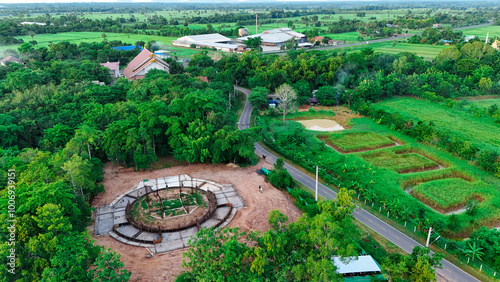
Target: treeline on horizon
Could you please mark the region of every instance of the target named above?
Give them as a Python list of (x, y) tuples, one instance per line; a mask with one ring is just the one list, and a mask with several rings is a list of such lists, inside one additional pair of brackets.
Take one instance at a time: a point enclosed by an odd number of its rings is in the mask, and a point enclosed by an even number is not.
[[(56, 15), (49, 13), (35, 17), (28, 17), (31, 12), (21, 11), (16, 12), (16, 18), (6, 17), (0, 20), (0, 44), (6, 45), (23, 43), (13, 37), (29, 35), (33, 38), (36, 34), (90, 31), (99, 32), (136, 33), (150, 35), (173, 36), (182, 36), (192, 34), (202, 34), (219, 32), (227, 36), (237, 36), (239, 27), (243, 25), (249, 25), (254, 23), (255, 15), (248, 13), (229, 12), (225, 13), (221, 12), (214, 15), (206, 15), (207, 10), (201, 10), (194, 16), (181, 16), (173, 18), (167, 18), (163, 16), (154, 14), (147, 17), (147, 21), (143, 23), (137, 23), (137, 19), (134, 14), (155, 13), (144, 7), (138, 9), (137, 7), (119, 12), (128, 13), (128, 17), (97, 19), (89, 19), (82, 15), (82, 12), (69, 12)], [(378, 19), (368, 22), (364, 22), (358, 19), (351, 20), (352, 23), (346, 23), (341, 20), (337, 23), (318, 19), (317, 14), (332, 14), (339, 13), (339, 9), (329, 9), (321, 8), (288, 10), (273, 8), (268, 8), (266, 12), (259, 14), (260, 24), (276, 22), (293, 28), (295, 23), (288, 19), (294, 17), (301, 17), (300, 23), (313, 27), (325, 27), (324, 32), (337, 33), (352, 31), (358, 31), (362, 34), (373, 36), (389, 36), (393, 30), (385, 32), (386, 24), (398, 25), (400, 33), (402, 28), (411, 29), (423, 29), (431, 26), (435, 23), (450, 24), (454, 27), (486, 23), (493, 18), (499, 24), (497, 9), (477, 8), (473, 11), (459, 11), (455, 14), (442, 12), (433, 13), (432, 9), (427, 10), (425, 14), (416, 14), (409, 10), (403, 15), (396, 18)], [(221, 29), (216, 30), (209, 25), (216, 23), (234, 23), (236, 28), (227, 30)], [(45, 23), (48, 25), (19, 25), (26, 19)], [(189, 28), (189, 24), (207, 24), (207, 28)], [(363, 18), (365, 13), (357, 12), (357, 18)], [(357, 9), (349, 9), (353, 12), (360, 11)], [(345, 30), (345, 24), (351, 27)], [(388, 8), (381, 5), (380, 9)], [(381, 30), (380, 34), (374, 31)]]

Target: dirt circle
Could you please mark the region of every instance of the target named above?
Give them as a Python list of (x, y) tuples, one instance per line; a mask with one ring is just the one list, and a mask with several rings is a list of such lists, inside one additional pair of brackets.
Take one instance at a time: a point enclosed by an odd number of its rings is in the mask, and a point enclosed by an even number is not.
[(343, 127), (335, 121), (327, 119), (312, 119), (308, 120), (302, 120), (296, 121), (300, 123), (309, 130), (320, 131), (337, 131), (344, 130), (344, 127)]
[(136, 200), (127, 211), (127, 216), (134, 227), (144, 231), (149, 231), (153, 229), (160, 229), (161, 232), (168, 232), (186, 229), (195, 225), (201, 220), (209, 217), (215, 210), (217, 205), (217, 201), (214, 195), (209, 195), (204, 191), (198, 188), (171, 188), (152, 192), (145, 195)]

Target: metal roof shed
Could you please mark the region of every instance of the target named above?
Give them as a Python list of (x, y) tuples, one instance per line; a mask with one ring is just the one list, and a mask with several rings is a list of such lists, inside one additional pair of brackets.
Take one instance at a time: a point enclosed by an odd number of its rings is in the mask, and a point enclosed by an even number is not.
[(381, 274), (381, 270), (375, 260), (371, 256), (368, 255), (364, 256), (358, 256), (358, 258), (354, 257), (343, 258), (335, 256), (336, 257), (332, 257), (332, 261), (337, 268), (336, 272), (340, 274), (344, 277), (374, 275)]

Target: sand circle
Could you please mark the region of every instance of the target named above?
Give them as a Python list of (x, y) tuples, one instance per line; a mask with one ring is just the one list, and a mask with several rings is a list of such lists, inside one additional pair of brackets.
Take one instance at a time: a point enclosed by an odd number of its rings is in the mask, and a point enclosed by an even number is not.
[(339, 124), (335, 121), (327, 119), (312, 119), (308, 120), (304, 120), (298, 121), (300, 123), (309, 130), (320, 131), (337, 131), (344, 130), (344, 128)]

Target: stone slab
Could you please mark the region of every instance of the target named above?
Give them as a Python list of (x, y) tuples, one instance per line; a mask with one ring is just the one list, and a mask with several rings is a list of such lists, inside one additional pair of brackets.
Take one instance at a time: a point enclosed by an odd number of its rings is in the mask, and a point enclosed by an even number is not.
[(185, 247), (184, 243), (182, 239), (178, 239), (174, 240), (171, 240), (167, 242), (162, 241), (162, 243), (158, 244), (156, 244), (155, 248), (151, 248), (152, 252), (160, 253), (178, 249), (183, 248)]
[(123, 227), (121, 226), (117, 228), (117, 231), (120, 233), (130, 237), (134, 236), (139, 230), (134, 227), (131, 225), (123, 225)]
[(222, 189), (222, 191), (226, 192), (224, 193), (231, 192), (235, 191), (235, 190), (234, 186), (223, 186)]
[(217, 205), (226, 204), (229, 202), (227, 198), (225, 197), (221, 198), (217, 198)]
[(245, 207), (245, 205), (243, 201), (238, 197), (233, 197), (235, 198), (231, 198), (230, 200), (234, 208), (241, 208)]
[(183, 230), (179, 232), (182, 238), (186, 238), (186, 237), (188, 238), (196, 234), (198, 230), (197, 229), (195, 226), (194, 228), (190, 228), (185, 230)]
[(219, 221), (219, 220), (214, 219), (210, 218), (201, 225), (202, 229), (204, 227), (211, 227), (216, 225)]

